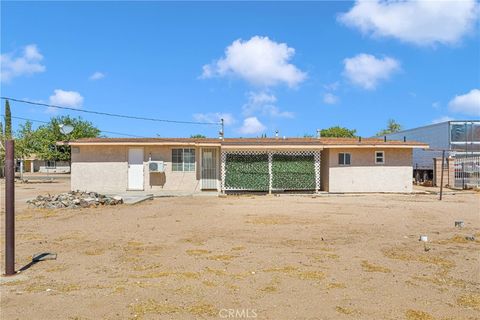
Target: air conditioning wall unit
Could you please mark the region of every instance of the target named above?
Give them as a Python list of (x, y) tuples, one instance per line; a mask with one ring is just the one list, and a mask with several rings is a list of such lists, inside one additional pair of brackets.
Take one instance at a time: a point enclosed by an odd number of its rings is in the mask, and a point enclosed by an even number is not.
[(166, 164), (163, 162), (165, 161), (149, 161), (148, 168), (149, 166), (149, 172), (157, 172), (161, 173), (166, 171), (165, 170)]

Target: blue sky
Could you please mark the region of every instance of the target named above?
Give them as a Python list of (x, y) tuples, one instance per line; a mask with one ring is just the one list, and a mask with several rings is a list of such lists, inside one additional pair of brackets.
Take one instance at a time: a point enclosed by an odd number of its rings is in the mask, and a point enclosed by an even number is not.
[[(480, 119), (480, 64), (479, 17), (478, 2), (406, 2), (390, 4), (371, 2), (271, 2), (255, 3), (199, 2), (195, 3), (129, 2), (3, 2), (1, 6), (2, 95), (83, 109), (188, 121), (217, 121), (220, 116), (226, 119), (226, 137), (273, 135), (276, 129), (284, 136), (302, 136), (307, 133), (314, 134), (316, 129), (339, 125), (356, 129), (361, 136), (371, 136), (384, 127), (389, 118), (397, 119), (406, 129), (445, 119)], [(42, 120), (61, 114), (79, 115), (95, 123), (100, 129), (144, 136), (176, 137), (199, 133), (215, 137), (219, 127), (211, 126), (170, 124), (111, 118), (12, 103), (13, 116)]]

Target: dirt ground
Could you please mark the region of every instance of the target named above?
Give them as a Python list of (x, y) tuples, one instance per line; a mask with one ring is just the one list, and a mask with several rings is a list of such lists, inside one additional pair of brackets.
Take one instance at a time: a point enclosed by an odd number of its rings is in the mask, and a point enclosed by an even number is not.
[[(441, 203), (435, 195), (290, 196), (194, 197), (162, 198), (131, 206), (66, 210), (48, 210), (28, 209), (25, 199), (49, 192), (56, 193), (68, 189), (68, 180), (57, 183), (17, 184), (16, 253), (18, 269), (28, 264), (33, 253), (54, 252), (58, 254), (57, 260), (39, 262), (16, 276), (18, 280), (1, 283), (1, 319), (298, 319), (399, 319), (418, 320), (441, 319), (480, 319), (480, 198), (478, 193), (447, 194)], [(454, 220), (465, 220), (465, 228), (459, 229), (454, 227)], [(428, 244), (417, 241), (420, 234), (428, 235)], [(475, 242), (464, 238), (471, 235), (477, 236)], [(1, 237), (2, 269), (4, 241)]]

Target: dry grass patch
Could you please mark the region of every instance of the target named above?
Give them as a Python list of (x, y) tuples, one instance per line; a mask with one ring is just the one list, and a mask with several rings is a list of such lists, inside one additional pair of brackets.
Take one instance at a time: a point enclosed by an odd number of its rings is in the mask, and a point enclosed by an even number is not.
[(131, 305), (132, 312), (133, 312), (136, 319), (142, 319), (144, 315), (149, 314), (158, 314), (160, 315), (178, 313), (183, 310), (179, 307), (171, 304), (165, 303), (159, 303), (152, 299), (150, 299), (144, 302)]
[(467, 294), (462, 296), (457, 299), (457, 304), (463, 307), (465, 307), (472, 308), (476, 310), (480, 310), (480, 294), (476, 293), (478, 294)]
[(227, 274), (226, 270), (215, 269), (208, 267), (206, 267), (205, 270), (206, 272), (214, 274), (218, 276), (222, 276), (227, 275)]
[(211, 251), (203, 249), (189, 249), (191, 250), (186, 250), (186, 253), (189, 255), (193, 256), (197, 256), (209, 254), (211, 253)]
[(142, 319), (146, 314), (165, 315), (171, 315), (179, 313), (187, 313), (196, 316), (216, 316), (218, 313), (216, 308), (212, 305), (204, 303), (200, 303), (190, 306), (186, 307), (182, 306), (177, 306), (172, 304), (166, 303), (160, 303), (152, 299), (146, 301), (141, 303), (133, 304), (130, 306), (133, 314), (136, 319)]
[(298, 224), (309, 224), (312, 222), (307, 220), (293, 219), (291, 217), (287, 216), (277, 216), (274, 215), (270, 216), (253, 217), (248, 220), (246, 220), (246, 223), (248, 223), (256, 225), (277, 225)]
[(134, 278), (153, 278), (170, 277), (174, 277), (180, 279), (199, 279), (200, 275), (196, 272), (175, 272), (168, 271), (164, 272), (158, 272), (150, 273), (139, 275), (135, 275)]
[(213, 281), (205, 280), (206, 281), (202, 281), (202, 284), (208, 287), (217, 287), (218, 285), (214, 282)]
[(435, 318), (429, 314), (425, 312), (421, 311), (413, 310), (409, 309), (411, 310), (407, 310), (405, 314), (407, 320), (435, 320)]
[(227, 261), (227, 262), (232, 260), (238, 256), (223, 254), (221, 255), (215, 255), (207, 257), (207, 259), (211, 260), (220, 261)]
[(442, 257), (436, 256), (430, 253), (425, 253), (419, 254), (415, 252), (410, 251), (406, 249), (394, 248), (390, 248), (392, 249), (387, 249), (383, 250), (383, 254), (387, 257), (393, 259), (405, 261), (413, 261), (436, 265), (443, 268), (448, 269), (455, 267), (455, 263)]
[(94, 248), (84, 251), (84, 254), (87, 255), (93, 256), (102, 255), (105, 251), (104, 249), (100, 248)]
[(321, 271), (316, 271), (300, 270), (299, 268), (292, 266), (283, 266), (285, 267), (280, 267), (265, 269), (262, 271), (267, 272), (278, 272), (303, 280), (321, 280), (325, 278), (325, 274)]
[(330, 283), (327, 285), (327, 289), (347, 288), (345, 287), (347, 286), (343, 283)]
[(335, 309), (337, 312), (346, 315), (352, 315), (357, 313), (357, 311), (353, 309), (345, 307), (340, 306), (336, 306)]
[(373, 272), (390, 273), (391, 271), (391, 270), (385, 267), (382, 267), (382, 266), (369, 263), (367, 260), (363, 260), (361, 265), (364, 271), (369, 272)]
[(39, 240), (43, 240), (44, 238), (42, 235), (33, 233), (25, 233), (21, 234), (17, 234), (16, 237), (19, 240), (26, 241)]
[(198, 304), (196, 304), (191, 306), (186, 309), (190, 314), (197, 316), (215, 316), (219, 313), (218, 312), (217, 308), (210, 304), (202, 303)]
[(465, 239), (467, 238), (465, 237), (467, 236), (455, 235), (453, 237), (449, 239), (441, 240), (437, 241), (438, 244), (479, 244), (480, 242), (480, 240), (477, 235), (475, 235), (475, 239), (474, 241)]
[(74, 291), (80, 290), (82, 288), (76, 284), (54, 283), (47, 284), (43, 283), (35, 283), (37, 284), (32, 284), (28, 285), (25, 289), (26, 292), (31, 293), (35, 293), (47, 291), (52, 291), (56, 293), (68, 293)]
[(243, 246), (235, 246), (237, 247), (232, 247), (231, 251), (232, 250), (233, 251), (239, 251), (244, 250), (247, 248)]

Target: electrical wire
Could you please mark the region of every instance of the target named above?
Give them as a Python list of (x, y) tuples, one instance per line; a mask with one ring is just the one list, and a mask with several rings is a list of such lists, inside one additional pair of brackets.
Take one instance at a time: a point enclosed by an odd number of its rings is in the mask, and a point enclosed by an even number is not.
[[(145, 138), (142, 136), (124, 133), (116, 132), (112, 131), (98, 130), (103, 133), (107, 133), (122, 136), (139, 138)], [(34, 122), (47, 124), (49, 123), (48, 121), (44, 121), (26, 118), (21, 117), (11, 116), (12, 119), (16, 119)], [(4, 117), (3, 113), (1, 116)]]
[(182, 124), (207, 125), (220, 125), (220, 122), (201, 122), (187, 121), (173, 120), (153, 118), (135, 116), (119, 114), (90, 110), (73, 108), (74, 107), (65, 107), (59, 106), (43, 103), (25, 100), (8, 97), (3, 97), (3, 95), (0, 99), (12, 101), (22, 103), (39, 106), (61, 109), (93, 114), (122, 118), (150, 121), (159, 122), (173, 123)]

